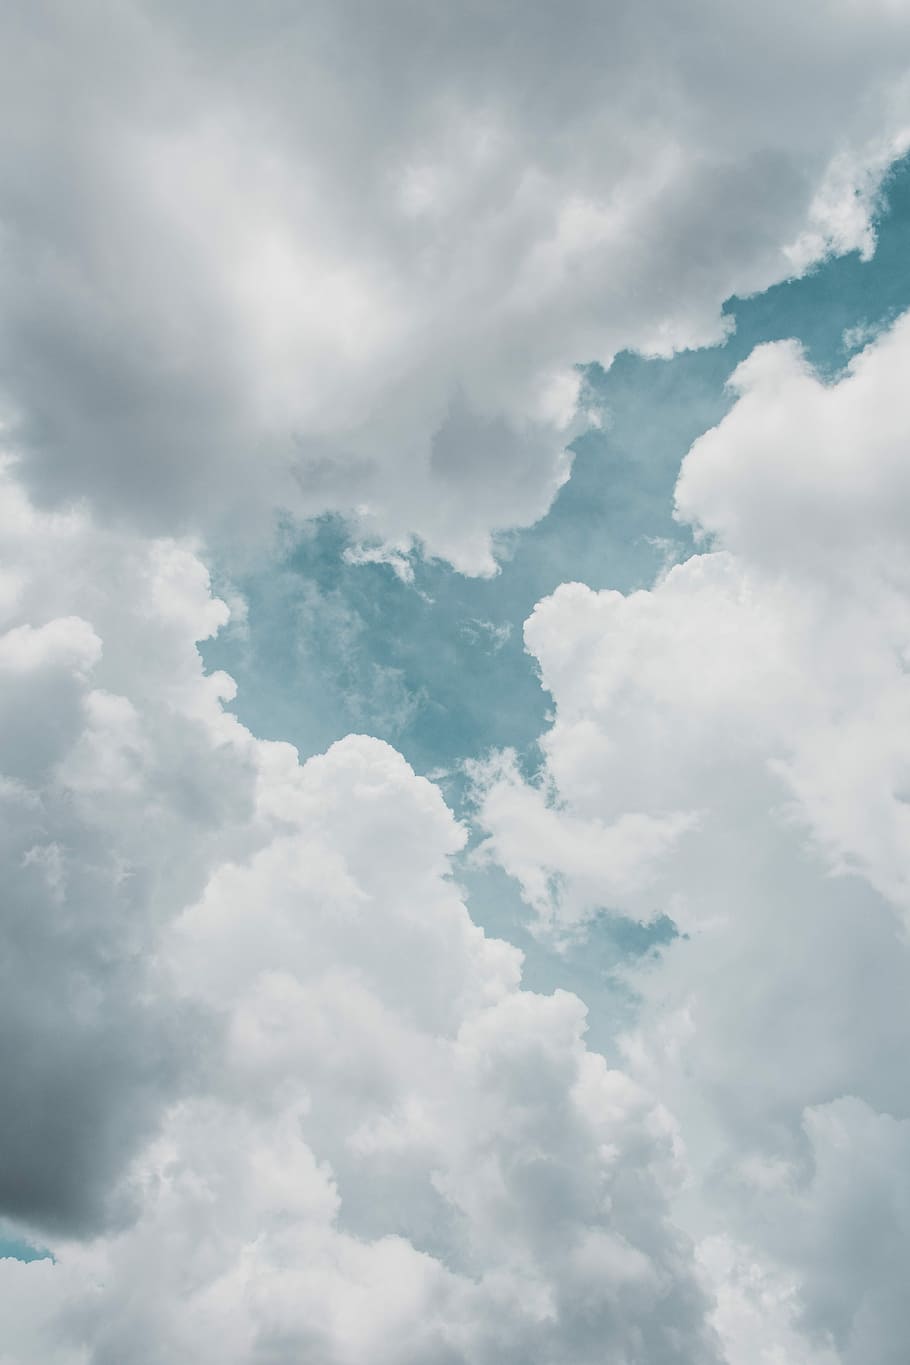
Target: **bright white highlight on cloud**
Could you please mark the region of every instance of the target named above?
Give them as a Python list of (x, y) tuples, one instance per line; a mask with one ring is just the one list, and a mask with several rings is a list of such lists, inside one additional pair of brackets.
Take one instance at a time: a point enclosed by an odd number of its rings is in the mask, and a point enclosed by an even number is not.
[[(824, 385), (791, 342), (759, 347), (732, 377), (739, 396), (727, 418), (693, 444), (676, 486), (678, 514), (707, 539), (704, 552), (671, 569), (651, 590), (624, 595), (566, 584), (534, 610), (525, 634), (557, 706), (553, 727), (543, 736), (544, 780), (528, 786), (506, 762), (478, 769), (488, 850), (516, 877), (544, 932), (576, 935), (602, 909), (644, 918), (669, 913), (685, 933), (630, 977), (641, 998), (639, 1022), (624, 1044), (627, 1064), (678, 1116), (695, 1177), (676, 1212), (696, 1237), (705, 1236), (704, 1261), (721, 1280), (717, 1321), (733, 1361), (806, 1360), (792, 1333), (838, 1365), (897, 1364), (906, 1348), (906, 1307), (898, 1271), (910, 1252), (904, 1193), (909, 1105), (904, 1060), (909, 1039), (907, 918), (910, 907), (910, 579), (906, 372), (910, 353), (910, 321), (906, 317), (854, 359), (838, 383)], [(783, 1313), (778, 1339), (772, 1329), (771, 1299)]]
[(907, 138), (910, 18), (892, 3), (671, 4), (575, 0), (563, 5), (284, 4), (104, 3), (33, 5), (17, 0), (6, 15), (2, 62), (0, 353), (4, 402), (28, 451), (27, 481), (42, 501), (84, 497), (157, 533), (194, 532), (257, 540), (278, 516), (341, 512), (364, 548), (401, 567), (414, 540), (468, 574), (493, 573), (496, 531), (531, 524), (544, 513), (570, 469), (565, 447), (579, 424), (577, 363), (609, 361), (622, 347), (662, 354), (722, 337), (721, 302), (800, 272), (828, 252), (872, 248), (870, 214), (880, 177)]

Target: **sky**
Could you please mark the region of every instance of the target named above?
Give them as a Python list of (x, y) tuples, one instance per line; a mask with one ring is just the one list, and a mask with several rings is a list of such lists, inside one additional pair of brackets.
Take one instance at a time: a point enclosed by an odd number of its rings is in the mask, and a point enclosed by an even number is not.
[(738, 363), (763, 342), (796, 337), (817, 369), (832, 380), (874, 334), (910, 305), (910, 167), (899, 160), (888, 175), (875, 216), (877, 245), (868, 261), (855, 252), (826, 260), (809, 273), (745, 300), (731, 296), (722, 310), (735, 326), (724, 344), (657, 359), (623, 351), (606, 373), (597, 365), (584, 367), (584, 379), (601, 421), (572, 442), (573, 474), (536, 525), (504, 536), (499, 572), (490, 578), (455, 575), (440, 561), (416, 559), (404, 581), (391, 565), (346, 561), (351, 542), (343, 520), (325, 516), (311, 525), (260, 571), (233, 578), (224, 564), (225, 584), (246, 602), (245, 630), (223, 632), (202, 646), (209, 667), (226, 669), (238, 682), (237, 714), (262, 737), (290, 739), (306, 757), (360, 727), (397, 745), (414, 766), (455, 781), (461, 761), (498, 746), (531, 752), (549, 706), (522, 641), (521, 626), (536, 602), (567, 580), (627, 592), (649, 585), (667, 563), (692, 553), (690, 530), (673, 519), (673, 489), (682, 459), (695, 438), (722, 418), (734, 402), (726, 383)]
[(90, 0), (78, 7), (13, 2), (3, 14), (0, 206), (0, 924), (0, 1365), (691, 1365), (905, 1365), (910, 1248), (910, 991), (910, 408), (910, 10), (890, 0), (766, 4), (480, 4)]

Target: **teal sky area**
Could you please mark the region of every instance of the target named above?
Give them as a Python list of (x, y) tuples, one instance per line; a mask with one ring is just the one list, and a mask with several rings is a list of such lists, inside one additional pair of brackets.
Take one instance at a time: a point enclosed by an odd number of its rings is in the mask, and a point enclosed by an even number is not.
[(36, 1260), (53, 1259), (52, 1255), (49, 1251), (36, 1247), (21, 1238), (0, 1236), (0, 1259), (9, 1258), (26, 1262), (31, 1262)]
[[(388, 738), (419, 772), (435, 776), (456, 812), (465, 814), (465, 781), (459, 765), (494, 748), (513, 747), (532, 770), (550, 702), (523, 647), (522, 625), (536, 602), (567, 580), (626, 591), (650, 584), (670, 555), (685, 558), (691, 544), (687, 531), (672, 520), (673, 490), (681, 461), (693, 440), (720, 420), (734, 399), (724, 385), (735, 367), (760, 343), (796, 336), (819, 371), (832, 378), (871, 334), (910, 305), (910, 161), (903, 162), (885, 185), (875, 255), (867, 262), (854, 254), (830, 260), (805, 277), (725, 306), (736, 325), (725, 344), (658, 361), (623, 352), (607, 373), (593, 366), (586, 377), (606, 424), (575, 441), (573, 474), (540, 524), (503, 539), (501, 572), (492, 579), (469, 579), (436, 562), (415, 562), (414, 584), (402, 583), (387, 564), (345, 564), (346, 528), (336, 519), (322, 520), (303, 536), (278, 567), (236, 584), (249, 606), (247, 633), (227, 631), (204, 647), (208, 667), (225, 669), (238, 681), (237, 714), (258, 736), (291, 740), (305, 759), (352, 730)], [(477, 871), (466, 864), (461, 872), (475, 919), (526, 949), (528, 985), (568, 984), (594, 1005), (617, 960), (648, 949), (674, 930), (667, 920), (646, 929), (608, 916), (577, 959), (571, 950), (559, 958), (530, 939), (516, 891), (500, 871)], [(609, 1051), (607, 1032), (595, 1042)]]

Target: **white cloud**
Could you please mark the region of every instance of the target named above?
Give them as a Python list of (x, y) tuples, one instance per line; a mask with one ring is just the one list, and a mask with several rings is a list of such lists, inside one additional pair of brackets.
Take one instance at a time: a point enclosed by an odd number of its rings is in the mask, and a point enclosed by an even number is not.
[[(525, 627), (526, 641), (557, 704), (555, 722), (542, 740), (551, 794), (563, 807), (562, 837), (568, 839), (572, 821), (606, 821), (612, 838), (628, 815), (661, 821), (744, 814), (774, 803), (779, 817), (803, 823), (834, 870), (857, 870), (898, 906), (908, 906), (907, 813), (907, 641), (910, 636), (910, 565), (905, 536), (910, 497), (906, 460), (903, 385), (910, 325), (905, 317), (875, 345), (865, 348), (836, 386), (822, 384), (791, 342), (759, 347), (732, 377), (741, 397), (721, 424), (697, 440), (683, 465), (677, 488), (677, 513), (717, 546), (669, 569), (652, 590), (624, 595), (569, 583), (538, 605)], [(502, 772), (487, 799), (540, 804), (540, 820), (550, 820), (542, 791), (526, 790), (515, 773)], [(497, 848), (514, 829), (518, 859), (521, 818), (504, 811), (490, 823)], [(565, 877), (587, 875), (557, 854), (539, 859), (540, 870)], [(653, 877), (654, 848), (642, 847), (643, 874)], [(538, 838), (525, 845), (532, 862), (541, 846)]]
[(0, 522), (19, 574), (0, 627), (4, 706), (3, 861), (6, 870), (0, 1200), (10, 1228), (52, 1244), (55, 1262), (0, 1260), (4, 1365), (92, 1365), (211, 1360), (248, 1365), (305, 1357), (346, 1365), (601, 1361), (605, 1352), (646, 1365), (721, 1365), (691, 1246), (668, 1219), (668, 1201), (683, 1172), (673, 1121), (644, 1090), (584, 1046), (585, 1006), (564, 991), (547, 997), (521, 989), (521, 953), (473, 925), (449, 867), (467, 837), (434, 787), (380, 740), (352, 735), (302, 766), (290, 745), (259, 742), (222, 708), (231, 680), (204, 674), (196, 645), (227, 618), (191, 546), (100, 527), (88, 513), (44, 514), (28, 503), (9, 464), (2, 470)]
[[(732, 377), (739, 398), (719, 426), (696, 441), (681, 468), (677, 511), (706, 542), (705, 551), (672, 568), (648, 591), (624, 595), (567, 584), (535, 608), (525, 635), (555, 702), (555, 720), (543, 738), (543, 782), (528, 785), (507, 765), (481, 772), (481, 812), (490, 848), (517, 879), (543, 930), (575, 929), (605, 905), (639, 919), (668, 912), (685, 933), (628, 975), (640, 1001), (639, 1021), (624, 1043), (627, 1066), (677, 1114), (695, 1176), (676, 1209), (694, 1235), (705, 1238), (705, 1263), (721, 1281), (717, 1322), (732, 1362), (836, 1360), (848, 1365), (900, 1359), (907, 1337), (906, 1313), (890, 1267), (907, 1262), (910, 1232), (903, 1213), (904, 1128), (910, 1119), (904, 1061), (909, 1035), (906, 922), (910, 904), (910, 671), (910, 581), (906, 382), (910, 325), (906, 317), (856, 357), (838, 383), (823, 384), (792, 342), (759, 347)], [(623, 836), (630, 820), (675, 836), (636, 843)], [(774, 1302), (766, 1331), (754, 1305)]]
[(157, 531), (203, 530), (235, 538), (261, 535), (277, 511), (299, 516), (337, 510), (351, 520), (356, 538), (404, 572), (413, 537), (466, 573), (492, 573), (496, 531), (540, 518), (566, 475), (578, 390), (577, 362), (609, 361), (624, 346), (662, 354), (721, 338), (720, 302), (798, 272), (829, 250), (871, 249), (870, 215), (881, 175), (904, 145), (910, 24), (893, 3), (733, 6), (615, 5), (576, 0), (559, 8), (333, 4), (220, 6), (217, 23), (201, 4), (91, 3), (12, 7), (5, 22), (0, 356), (6, 408), (19, 424), (31, 486), (44, 499), (86, 498)]
[(555, 940), (585, 926), (596, 910), (637, 907), (643, 920), (660, 913), (660, 905), (648, 906), (651, 864), (698, 823), (697, 814), (681, 811), (652, 814), (629, 811), (610, 823), (554, 803), (555, 792), (522, 781), (514, 755), (507, 752), (466, 766), (474, 787), (482, 793), (482, 821), (488, 833), (473, 855), (478, 862), (498, 861), (519, 881), (523, 897), (537, 915), (538, 927)]
[[(360, 554), (407, 575), (414, 541), (468, 573), (493, 572), (496, 531), (539, 518), (565, 477), (578, 390), (575, 362), (715, 341), (724, 297), (761, 288), (831, 250), (868, 249), (878, 177), (904, 144), (908, 17), (893, 5), (731, 6), (515, 8), (237, 7), (88, 5), (13, 6), (3, 51), (0, 370), (22, 461), (0, 475), (0, 796), (5, 925), (0, 1204), (15, 1226), (54, 1245), (56, 1262), (0, 1262), (5, 1364), (96, 1365), (207, 1360), (263, 1365), (298, 1357), (346, 1365), (627, 1361), (636, 1365), (720, 1365), (714, 1321), (731, 1365), (828, 1358), (864, 1365), (906, 1338), (894, 1266), (906, 1258), (906, 944), (897, 926), (907, 907), (905, 323), (863, 353), (842, 385), (825, 389), (788, 345), (758, 351), (737, 374), (738, 405), (691, 453), (678, 487), (680, 513), (720, 544), (629, 599), (569, 584), (536, 610), (527, 637), (558, 704), (543, 795), (505, 762), (485, 770), (490, 843), (550, 928), (575, 930), (604, 905), (645, 918), (667, 910), (688, 933), (634, 980), (644, 1007), (621, 1074), (585, 1048), (582, 1003), (521, 989), (519, 953), (473, 926), (449, 868), (465, 837), (436, 790), (379, 741), (353, 736), (301, 767), (291, 746), (259, 742), (226, 711), (232, 680), (203, 672), (196, 645), (228, 622), (189, 534), (261, 536), (275, 516), (337, 511), (351, 519)], [(689, 1184), (677, 1127), (655, 1092), (679, 1113), (695, 1176)], [(702, 1239), (701, 1272), (671, 1209)], [(889, 1264), (860, 1255), (867, 1236)]]

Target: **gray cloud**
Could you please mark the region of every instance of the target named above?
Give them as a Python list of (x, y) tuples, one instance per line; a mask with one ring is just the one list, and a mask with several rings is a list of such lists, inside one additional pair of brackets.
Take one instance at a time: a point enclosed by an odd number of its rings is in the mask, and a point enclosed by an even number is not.
[(161, 927), (202, 887), (217, 849), (235, 842), (239, 852), (254, 823), (253, 768), (193, 714), (193, 695), (207, 696), (193, 640), (224, 616), (208, 599), (207, 576), (198, 561), (169, 543), (150, 544), (101, 529), (83, 514), (45, 517), (27, 505), (8, 466), (2, 475), (2, 521), (6, 560), (0, 575), (0, 805), (0, 855), (4, 869), (4, 939), (0, 1069), (5, 1100), (0, 1125), (0, 1206), (4, 1213), (47, 1231), (86, 1230), (129, 1215), (131, 1198), (118, 1179), (137, 1144), (157, 1125), (164, 1102), (198, 1083), (199, 1070), (217, 1029), (194, 1004), (177, 999), (155, 964), (155, 949)]
[(275, 513), (343, 512), (363, 539), (406, 545), (414, 535), (467, 572), (491, 571), (491, 533), (539, 518), (564, 477), (575, 397), (572, 366), (631, 346), (662, 352), (720, 337), (719, 303), (733, 291), (751, 292), (802, 268), (821, 252), (868, 245), (870, 197), (904, 130), (903, 76), (910, 47), (907, 18), (892, 4), (744, 7), (572, 4), (560, 8), (322, 4), (305, 6), (110, 5), (92, 0), (81, 7), (12, 5), (5, 16), (0, 367), (5, 398), (28, 456), (27, 477), (36, 496), (55, 502), (88, 495), (106, 512), (158, 533), (198, 527), (244, 537), (265, 534)]

